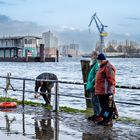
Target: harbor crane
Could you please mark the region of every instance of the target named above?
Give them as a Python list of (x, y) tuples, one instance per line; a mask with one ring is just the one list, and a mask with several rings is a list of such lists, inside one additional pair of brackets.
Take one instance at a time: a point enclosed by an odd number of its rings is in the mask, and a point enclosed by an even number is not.
[(90, 27), (94, 19), (96, 25), (99, 32), (100, 38), (100, 44), (98, 50), (101, 54), (103, 51), (104, 46), (105, 48), (104, 37), (108, 36), (107, 32), (105, 32), (104, 28), (109, 26), (105, 25), (104, 26), (96, 14), (95, 12), (93, 15), (94, 16), (92, 16), (89, 24), (88, 27)]

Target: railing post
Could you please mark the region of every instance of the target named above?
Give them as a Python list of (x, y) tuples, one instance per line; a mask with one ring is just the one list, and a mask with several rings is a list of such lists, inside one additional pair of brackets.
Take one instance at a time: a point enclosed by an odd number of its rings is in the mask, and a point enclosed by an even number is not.
[(56, 50), (56, 62), (59, 62), (59, 52), (60, 51)]
[(45, 51), (44, 44), (40, 44), (40, 62), (45, 62), (45, 54), (46, 56)]
[(29, 60), (28, 53), (28, 49), (26, 49), (25, 52), (25, 61), (28, 62)]
[(59, 108), (59, 103), (58, 90), (58, 82), (56, 82), (55, 87), (55, 106), (54, 111), (57, 112), (58, 112)]
[(22, 117), (22, 123), (23, 127), (22, 125), (23, 132), (23, 136), (25, 136), (25, 114), (23, 110)]
[(55, 139), (53, 140), (59, 140), (59, 125), (58, 112), (55, 113), (54, 124), (54, 131), (55, 129), (54, 133)]
[(23, 90), (22, 101), (22, 105), (24, 109), (24, 107), (25, 95), (25, 79), (23, 79)]

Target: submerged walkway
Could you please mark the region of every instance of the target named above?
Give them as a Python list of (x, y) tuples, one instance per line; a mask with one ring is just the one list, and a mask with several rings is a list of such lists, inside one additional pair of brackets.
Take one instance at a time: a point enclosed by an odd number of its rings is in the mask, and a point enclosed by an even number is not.
[(94, 140), (92, 139), (100, 140), (104, 139), (105, 140), (132, 140), (130, 139), (139, 140), (140, 138), (140, 125), (139, 125), (132, 123), (118, 121), (114, 123), (113, 127), (109, 127), (99, 126), (91, 122), (89, 122), (86, 118), (88, 117), (84, 114), (68, 113), (60, 112), (56, 114), (55, 112), (51, 112), (41, 107), (33, 107), (25, 105), (24, 111), (21, 105), (19, 105), (16, 109), (10, 112), (6, 112), (0, 111), (0, 119), (1, 117), (0, 124), (1, 124), (0, 129), (0, 138), (7, 140), (13, 139), (16, 138), (16, 140), (22, 139), (25, 140), (40, 139), (51, 140), (49, 139), (61, 140), (65, 139), (70, 140)]

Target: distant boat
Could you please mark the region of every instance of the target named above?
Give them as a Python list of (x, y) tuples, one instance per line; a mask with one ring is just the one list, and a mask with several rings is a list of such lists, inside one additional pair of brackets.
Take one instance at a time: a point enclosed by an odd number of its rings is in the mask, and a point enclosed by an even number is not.
[(72, 57), (72, 55), (70, 54), (68, 54), (68, 57)]
[(86, 55), (82, 55), (82, 57), (89, 58), (92, 56), (89, 54), (84, 54)]

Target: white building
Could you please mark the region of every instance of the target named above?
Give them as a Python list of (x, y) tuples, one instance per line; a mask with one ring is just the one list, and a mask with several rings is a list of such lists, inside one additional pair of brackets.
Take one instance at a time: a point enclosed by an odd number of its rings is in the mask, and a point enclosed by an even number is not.
[(44, 44), (45, 48), (58, 48), (58, 38), (56, 36), (55, 37), (51, 31), (47, 31), (49, 32), (44, 32), (42, 35), (42, 43)]
[(56, 56), (56, 52), (58, 48), (58, 38), (50, 31), (46, 32), (45, 31), (42, 35), (42, 39), (41, 43), (44, 44), (45, 49), (45, 53), (47, 57), (51, 57)]

